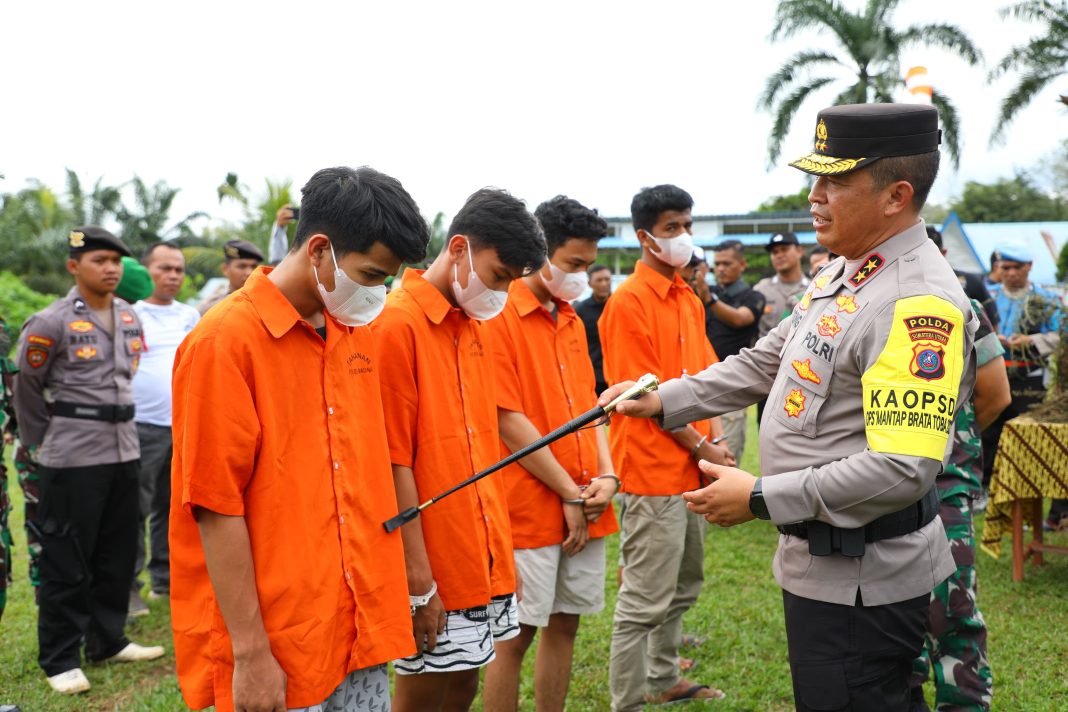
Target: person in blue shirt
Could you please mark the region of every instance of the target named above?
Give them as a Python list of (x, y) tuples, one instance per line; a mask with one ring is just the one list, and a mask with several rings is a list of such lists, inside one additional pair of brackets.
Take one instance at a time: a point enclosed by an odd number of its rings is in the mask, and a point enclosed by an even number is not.
[[(1059, 344), (1060, 324), (1064, 316), (1064, 304), (1057, 294), (1032, 283), (1029, 278), (1033, 260), (1030, 250), (1025, 245), (1009, 244), (998, 249), (1001, 280), (991, 291), (998, 313), (998, 336), (1006, 351), (1005, 358), (1013, 401), (993, 426), (984, 432), (984, 482), (989, 483), (997, 444), (1004, 421), (1026, 412), (1031, 406), (1043, 402), (1048, 384), (1048, 358)], [(1068, 500), (1053, 500), (1048, 525), (1058, 528), (1063, 520), (1068, 521)]]

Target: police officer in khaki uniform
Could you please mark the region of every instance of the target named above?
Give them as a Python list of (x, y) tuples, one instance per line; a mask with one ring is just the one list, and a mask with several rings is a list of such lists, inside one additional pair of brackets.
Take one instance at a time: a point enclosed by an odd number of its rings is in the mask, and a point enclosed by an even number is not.
[[(658, 392), (618, 408), (626, 415), (661, 416), (666, 429), (731, 411), (767, 396), (769, 405), (759, 431), (763, 478), (733, 468), (701, 463), (713, 484), (685, 495), (691, 509), (723, 527), (759, 518), (772, 520), (782, 533), (772, 570), (782, 588), (795, 700), (798, 710), (909, 710), (908, 674), (922, 646), (930, 590), (955, 570), (933, 487), (949, 447), (957, 404), (968, 400), (974, 378), (973, 337), (976, 319), (954, 273), (927, 237), (919, 212), (938, 170), (938, 113), (930, 106), (871, 104), (832, 107), (818, 114), (815, 151), (791, 164), (818, 177), (809, 195), (818, 240), (839, 255), (812, 283), (791, 315), (751, 349), (700, 373), (664, 383)], [(615, 385), (602, 396), (602, 404), (621, 391)]]
[(240, 289), (251, 274), (265, 260), (262, 251), (252, 243), (244, 240), (229, 240), (224, 245), (224, 262), (222, 266), (222, 273), (229, 280), (229, 284), (227, 293), (214, 296), (200, 303), (197, 308), (201, 315), (205, 314), (209, 309), (223, 300), (231, 293)]
[(14, 404), (22, 441), (38, 464), (40, 499), (35, 524), (42, 547), (40, 566), (39, 661), (54, 691), (68, 693), (87, 691), (90, 685), (79, 665), (83, 638), (88, 660), (118, 662), (155, 659), (165, 653), (161, 647), (145, 648), (127, 640), (124, 631), (135, 555), (138, 514), (138, 437), (134, 425), (131, 380), (144, 346), (139, 319), (128, 303), (113, 296), (122, 274), (121, 257), (130, 251), (119, 239), (100, 227), (86, 226), (70, 232), (68, 268), (76, 283), (69, 293), (26, 321), (18, 342)]

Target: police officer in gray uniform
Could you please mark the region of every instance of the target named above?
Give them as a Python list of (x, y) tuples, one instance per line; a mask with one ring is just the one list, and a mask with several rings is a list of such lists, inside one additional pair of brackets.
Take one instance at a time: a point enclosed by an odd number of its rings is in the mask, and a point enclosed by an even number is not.
[[(763, 477), (705, 462), (700, 466), (714, 483), (685, 495), (691, 510), (724, 527), (758, 518), (773, 521), (781, 533), (772, 571), (782, 588), (795, 703), (799, 710), (909, 710), (908, 674), (922, 646), (929, 592), (954, 570), (933, 484), (950, 447), (956, 405), (968, 399), (974, 379), (973, 337), (977, 321), (955, 275), (928, 239), (919, 212), (938, 171), (938, 113), (930, 106), (870, 104), (832, 107), (819, 113), (814, 152), (790, 164), (818, 177), (809, 195), (818, 241), (840, 255), (814, 279), (790, 317), (749, 350), (695, 375), (665, 382), (657, 392), (619, 408), (625, 415), (660, 416), (666, 429), (738, 409), (767, 395), (768, 407), (759, 432)], [(621, 391), (616, 385), (601, 396), (602, 404)]]
[(163, 648), (148, 648), (129, 642), (124, 634), (135, 553), (138, 516), (138, 436), (132, 419), (134, 414), (131, 380), (144, 346), (140, 322), (129, 304), (112, 296), (122, 274), (121, 257), (130, 251), (119, 239), (100, 227), (86, 226), (70, 232), (68, 268), (76, 283), (69, 293), (26, 321), (18, 343), (14, 404), (22, 441), (39, 464), (40, 500), (36, 522), (42, 547), (39, 619), (39, 662), (56, 692), (71, 693), (90, 689), (79, 664), (83, 638), (90, 661), (131, 661), (152, 659), (163, 655)]

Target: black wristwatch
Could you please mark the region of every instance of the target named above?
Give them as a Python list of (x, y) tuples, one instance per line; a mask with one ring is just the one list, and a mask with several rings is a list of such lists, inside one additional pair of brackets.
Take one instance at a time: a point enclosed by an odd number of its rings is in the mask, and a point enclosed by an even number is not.
[(762, 478), (757, 478), (752, 489), (749, 500), (749, 507), (752, 514), (759, 519), (766, 520), (770, 520), (770, 515), (762, 491)]
[(708, 306), (711, 306), (721, 300), (715, 292), (710, 290), (709, 293), (709, 297)]

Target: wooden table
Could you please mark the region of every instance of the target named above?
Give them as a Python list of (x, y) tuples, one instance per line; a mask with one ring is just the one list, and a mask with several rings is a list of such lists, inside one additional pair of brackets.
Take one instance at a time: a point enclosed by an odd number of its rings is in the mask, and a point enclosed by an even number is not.
[[(1043, 553), (1068, 553), (1068, 547), (1050, 545), (1043, 542), (1043, 497), (1068, 498), (1068, 424), (1038, 422), (1025, 415), (1006, 422), (998, 445), (990, 487), (990, 493), (981, 545), (984, 551), (996, 557), (1000, 554), (1001, 539), (1007, 531), (1012, 534), (1013, 580), (1018, 582), (1024, 579), (1024, 562), (1030, 558), (1035, 565), (1043, 564)], [(1032, 539), (1025, 541), (1024, 522), (1029, 524)]]

